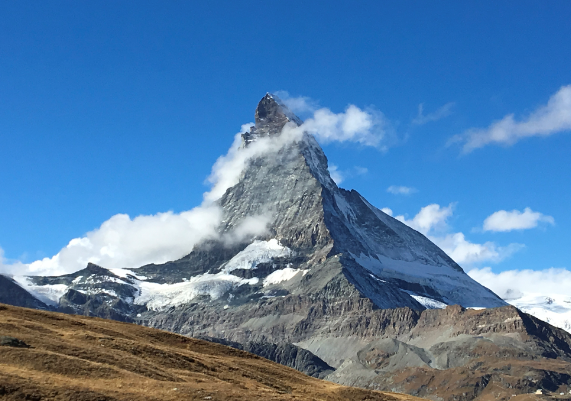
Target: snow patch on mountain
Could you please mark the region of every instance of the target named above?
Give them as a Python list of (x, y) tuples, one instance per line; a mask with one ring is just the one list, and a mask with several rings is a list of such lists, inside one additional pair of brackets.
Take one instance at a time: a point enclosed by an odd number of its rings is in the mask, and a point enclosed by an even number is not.
[[(496, 297), (484, 287), (477, 286), (469, 276), (446, 265), (426, 265), (419, 261), (396, 260), (380, 255), (373, 257), (362, 254), (358, 256), (351, 254), (354, 260), (377, 277), (388, 281), (395, 279), (432, 288), (438, 292), (445, 303), (450, 305), (457, 304), (467, 307), (479, 306), (492, 307), (502, 306)], [(421, 296), (426, 297), (426, 294)]]
[[(208, 296), (214, 300), (233, 290), (237, 287), (245, 284), (254, 285), (260, 282), (258, 278), (243, 279), (228, 273), (238, 269), (256, 269), (260, 263), (269, 263), (274, 258), (291, 256), (293, 252), (288, 248), (281, 245), (277, 239), (271, 239), (267, 241), (256, 240), (242, 251), (235, 255), (232, 259), (222, 266), (220, 272), (213, 274), (207, 273), (192, 277), (182, 283), (168, 284), (160, 284), (143, 281), (135, 280), (135, 284), (139, 289), (140, 294), (135, 300), (135, 304), (145, 304), (150, 309), (156, 310), (168, 307), (181, 305), (189, 302), (197, 296)], [(271, 273), (264, 281), (264, 286), (289, 280), (300, 271), (288, 267)]]
[(132, 279), (135, 278), (135, 279), (143, 281), (149, 279), (145, 276), (144, 276), (137, 274), (131, 270), (126, 269), (122, 268), (110, 268), (106, 270), (108, 270), (115, 275), (122, 278)]
[(218, 299), (227, 292), (239, 286), (246, 284), (258, 284), (259, 278), (244, 279), (222, 272), (215, 274), (205, 274), (193, 277), (189, 280), (184, 282), (172, 284), (161, 284), (141, 281), (137, 281), (136, 284), (140, 289), (140, 295), (136, 297), (134, 303), (141, 305), (146, 305), (148, 309), (154, 310), (158, 310), (173, 306), (181, 305), (189, 302), (197, 296), (208, 296), (213, 300)]
[(280, 245), (278, 239), (271, 239), (268, 241), (262, 241), (256, 240), (242, 251), (237, 254), (221, 268), (221, 272), (228, 273), (237, 269), (256, 269), (258, 264), (271, 262), (272, 258), (292, 256), (292, 251), (287, 247)]
[(409, 294), (409, 295), (422, 305), (428, 309), (445, 309), (447, 306), (447, 304), (441, 302), (427, 297), (417, 295)]
[(274, 271), (264, 279), (263, 284), (264, 287), (275, 284), (285, 281), (289, 281), (300, 272), (304, 275), (310, 270), (294, 269), (290, 267), (286, 267), (286, 268)]
[(65, 284), (39, 285), (35, 285), (27, 276), (13, 276), (14, 281), (36, 298), (46, 304), (52, 306), (57, 306), (60, 298), (66, 293), (69, 287)]

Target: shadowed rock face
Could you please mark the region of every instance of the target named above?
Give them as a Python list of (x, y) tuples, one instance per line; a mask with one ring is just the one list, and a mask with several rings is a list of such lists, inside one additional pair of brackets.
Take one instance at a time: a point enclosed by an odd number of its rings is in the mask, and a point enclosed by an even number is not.
[[(278, 150), (261, 153), (250, 159), (237, 184), (229, 188), (216, 203), (222, 210), (221, 236), (233, 234), (249, 218), (262, 215), (269, 222), (264, 234), (231, 243), (212, 239), (199, 244), (184, 258), (163, 264), (150, 264), (119, 276), (102, 267), (92, 265), (72, 275), (56, 277), (35, 277), (31, 279), (37, 286), (64, 285), (68, 289), (57, 305), (62, 311), (129, 321), (190, 336), (211, 337), (243, 344), (265, 344), (256, 348), (259, 353), (299, 369), (321, 375), (325, 371), (315, 368), (313, 356), (335, 369), (326, 379), (366, 387), (390, 389), (454, 400), (480, 398), (489, 382), (519, 392), (548, 381), (566, 383), (571, 341), (569, 335), (508, 306), (493, 293), (474, 281), (450, 258), (424, 236), (371, 205), (357, 191), (338, 188), (329, 175), (326, 156), (313, 137), (304, 134), (301, 139), (289, 142)], [(242, 151), (258, 141), (279, 137), (285, 124), (303, 124), (275, 96), (268, 94), (260, 102), (256, 111), (256, 124), (243, 137)], [(442, 383), (436, 388), (426, 383), (447, 379), (440, 371), (469, 368), (472, 373), (457, 382), (471, 390), (458, 393), (460, 385)], [(528, 368), (534, 381), (514, 383), (508, 376), (515, 371), (524, 374)], [(427, 305), (454, 305), (442, 310), (426, 309)], [(487, 307), (483, 310), (468, 310), (463, 307)], [(545, 362), (545, 374), (536, 373)], [(308, 350), (312, 355), (297, 351), (298, 347)], [(506, 361), (519, 369), (508, 370)], [(440, 397), (439, 388), (448, 388)], [(500, 377), (493, 376), (497, 366)]]
[(42, 309), (49, 310), (49, 307), (26, 291), (10, 278), (2, 275), (0, 275), (0, 303), (4, 303), (12, 305), (37, 309)]

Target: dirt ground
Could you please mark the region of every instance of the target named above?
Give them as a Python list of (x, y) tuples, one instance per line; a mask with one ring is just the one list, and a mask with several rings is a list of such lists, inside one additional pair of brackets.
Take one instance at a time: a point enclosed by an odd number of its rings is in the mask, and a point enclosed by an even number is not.
[(371, 391), (343, 386), (312, 378), (292, 369), (239, 350), (154, 329), (107, 320), (27, 309), (0, 304), (0, 335), (7, 344), (6, 337), (14, 337), (30, 347), (14, 343), (0, 346), (0, 400), (62, 400), (85, 401), (143, 400), (344, 400), (413, 401), (420, 399), (406, 395)]

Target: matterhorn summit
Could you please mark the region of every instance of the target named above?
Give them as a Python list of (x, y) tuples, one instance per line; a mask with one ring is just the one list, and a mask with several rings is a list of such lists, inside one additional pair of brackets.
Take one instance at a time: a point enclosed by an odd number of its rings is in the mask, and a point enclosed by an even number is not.
[[(314, 137), (304, 131), (303, 122), (275, 95), (265, 94), (255, 110), (255, 125), (242, 135), (242, 143), (235, 156), (244, 159), (236, 179), (213, 204), (220, 209), (222, 217), (217, 236), (206, 238), (181, 259), (163, 264), (152, 264), (129, 270), (90, 266), (85, 271), (57, 278), (33, 277), (19, 280), (44, 303), (84, 311), (84, 306), (76, 305), (74, 299), (84, 299), (75, 292), (90, 297), (111, 297), (114, 302), (95, 302), (99, 307), (117, 304), (111, 315), (193, 335), (206, 335), (240, 340), (253, 337), (271, 341), (276, 330), (292, 335), (299, 332), (300, 316), (283, 313), (292, 304), (300, 304), (307, 308), (317, 305), (331, 306), (344, 302), (354, 306), (345, 313), (359, 313), (359, 304), (368, 304), (372, 308), (387, 309), (405, 307), (418, 310), (456, 304), (466, 307), (491, 308), (505, 305), (504, 301), (469, 277), (453, 260), (423, 235), (374, 207), (355, 190), (348, 191), (338, 187), (330, 177), (326, 156)], [(232, 329), (238, 316), (244, 316), (238, 332), (222, 335)], [(259, 319), (264, 319), (263, 327), (259, 327)]]
[[(440, 380), (449, 392), (440, 399), (468, 401), (478, 396), (478, 392), (467, 394), (463, 387), (483, 389), (494, 375), (502, 387), (515, 368), (528, 369), (522, 361), (550, 358), (571, 362), (571, 336), (514, 308), (468, 276), (459, 265), (422, 234), (374, 207), (356, 191), (339, 188), (329, 174), (327, 157), (302, 120), (295, 116), (277, 96), (267, 93), (255, 109), (255, 124), (238, 138), (228, 160), (229, 172), (205, 198), (220, 218), (215, 235), (206, 236), (182, 258), (162, 264), (150, 264), (128, 270), (90, 264), (73, 274), (50, 277), (16, 277), (0, 281), (0, 289), (17, 295), (0, 301), (69, 313), (82, 314), (132, 322), (195, 337), (205, 338), (250, 351), (313, 375), (344, 384), (405, 392), (422, 396), (432, 396), (438, 388), (422, 384)], [(477, 360), (473, 372), (465, 375), (465, 380), (449, 384), (448, 369), (460, 369)], [(528, 383), (558, 382), (544, 367)], [(537, 388), (523, 382), (506, 387), (506, 394), (514, 394), (516, 388)], [(405, 368), (415, 380), (394, 376)]]

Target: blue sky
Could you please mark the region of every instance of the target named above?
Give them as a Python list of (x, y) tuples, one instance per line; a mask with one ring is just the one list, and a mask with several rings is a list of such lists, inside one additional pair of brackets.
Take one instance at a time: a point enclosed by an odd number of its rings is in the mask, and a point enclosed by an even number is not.
[[(466, 243), (487, 246), (498, 254), (463, 263), (466, 270), (490, 266), (494, 272), (528, 269), (571, 268), (571, 183), (571, 129), (566, 125), (571, 111), (565, 88), (571, 84), (571, 3), (562, 1), (480, 2), (466, 5), (455, 2), (240, 2), (60, 1), (41, 2), (22, 1), (0, 3), (0, 245), (6, 266), (30, 262), (57, 254), (71, 239), (82, 237), (118, 213), (133, 217), (171, 211), (179, 213), (200, 205), (211, 168), (219, 156), (226, 153), (242, 124), (252, 121), (256, 104), (266, 92), (287, 91), (292, 98), (307, 97), (316, 105), (341, 114), (350, 104), (383, 116), (381, 146), (368, 146), (347, 140), (323, 144), (329, 160), (344, 177), (341, 187), (358, 189), (373, 205), (389, 208), (410, 224), (422, 208), (436, 203), (427, 234), (441, 241), (461, 232)], [(480, 139), (489, 134), (489, 126), (513, 114), (513, 122), (504, 130), (508, 142), (490, 142), (466, 152), (469, 132), (479, 131)], [(496, 228), (531, 227), (501, 231), (483, 230), (485, 219), (502, 210), (507, 213), (495, 215)], [(412, 188), (409, 194), (390, 193), (390, 186)], [(312, 110), (304, 110), (302, 117), (309, 118)]]

